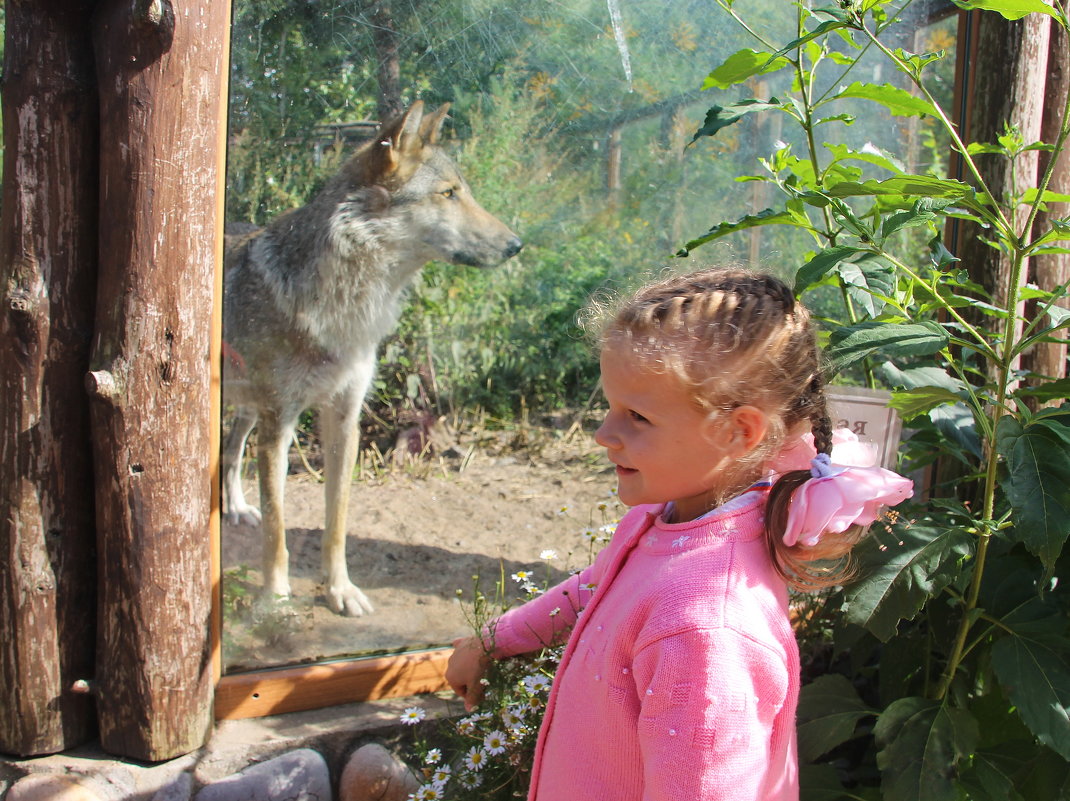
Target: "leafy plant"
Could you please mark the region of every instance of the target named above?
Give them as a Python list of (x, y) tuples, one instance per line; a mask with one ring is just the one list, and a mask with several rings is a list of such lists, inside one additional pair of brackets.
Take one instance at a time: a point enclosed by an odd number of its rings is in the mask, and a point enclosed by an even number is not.
[[(782, 144), (761, 162), (765, 174), (745, 177), (774, 186), (781, 204), (717, 224), (685, 246), (682, 254), (737, 231), (759, 226), (787, 226), (804, 232), (814, 245), (794, 277), (797, 294), (834, 286), (843, 296), (849, 319), (825, 321), (831, 372), (861, 365), (869, 383), (893, 388), (891, 403), (915, 430), (905, 449), (907, 470), (936, 461), (960, 465), (955, 493), (935, 487), (932, 495), (856, 548), (861, 578), (829, 599), (844, 621), (835, 630), (826, 673), (804, 686), (800, 709), (803, 798), (920, 800), (1063, 799), (1070, 793), (1070, 649), (1065, 544), (1070, 528), (1070, 406), (1064, 402), (1070, 380), (1025, 371), (1019, 357), (1037, 344), (1067, 341), (1066, 285), (1047, 292), (1024, 282), (1029, 260), (1044, 253), (1069, 253), (1070, 221), (1057, 219), (1044, 231), (1034, 225), (1046, 202), (1067, 199), (1048, 190), (1057, 155), (1070, 132), (1066, 107), (1057, 110), (1063, 122), (1056, 142), (1031, 144), (1011, 129), (995, 143), (964, 143), (926, 80), (944, 52), (913, 53), (885, 43), (907, 1), (849, 0), (815, 10), (798, 3), (798, 36), (782, 45), (765, 40), (730, 0), (717, 0), (722, 10), (755, 36), (760, 48), (737, 51), (710, 73), (705, 87), (724, 90), (760, 76), (790, 75), (790, 88), (776, 97), (748, 98), (712, 107), (695, 139), (717, 136), (750, 113), (781, 113), (801, 131), (801, 148)], [(906, 169), (894, 154), (878, 147), (820, 143), (826, 129), (849, 123), (865, 104), (876, 104), (897, 118), (919, 117), (936, 125), (962, 159), (969, 181)], [(942, 240), (942, 226), (951, 217), (975, 222), (1006, 265), (989, 288), (970, 276)], [(1052, 153), (1036, 187), (1012, 186), (1001, 197), (991, 190), (974, 157), (984, 152), (1013, 160), (1036, 148)], [(1000, 13), (1009, 20), (1038, 12), (1070, 31), (1062, 0), (955, 0), (960, 7)], [(851, 71), (874, 53), (890, 64), (905, 86), (855, 81)], [(1025, 317), (1025, 300), (1035, 303), (1036, 313)]]

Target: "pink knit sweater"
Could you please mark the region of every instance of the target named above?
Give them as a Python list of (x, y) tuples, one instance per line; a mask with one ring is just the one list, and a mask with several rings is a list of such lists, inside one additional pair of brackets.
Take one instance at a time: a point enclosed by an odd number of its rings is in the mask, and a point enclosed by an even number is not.
[(757, 493), (742, 507), (688, 523), (666, 524), (660, 519), (661, 506), (637, 506), (623, 518), (611, 542), (589, 568), (499, 619), (493, 629), (495, 657), (530, 652), (565, 635), (566, 627), (574, 624), (552, 689), (536, 750), (529, 801), (793, 801), (798, 798), (795, 716), (799, 686), (799, 656), (788, 618), (786, 586), (773, 570), (762, 534), (763, 497)]

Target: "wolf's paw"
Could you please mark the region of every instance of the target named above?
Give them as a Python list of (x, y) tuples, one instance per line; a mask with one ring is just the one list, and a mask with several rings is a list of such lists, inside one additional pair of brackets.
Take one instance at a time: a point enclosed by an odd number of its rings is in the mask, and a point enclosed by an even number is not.
[(242, 526), (258, 527), (261, 523), (261, 514), (258, 508), (254, 506), (246, 504), (238, 505), (234, 503), (225, 513), (226, 522), (233, 526), (244, 525)]
[(373, 606), (363, 592), (355, 585), (347, 581), (342, 584), (326, 587), (326, 597), (329, 608), (335, 613), (353, 617), (361, 616), (366, 613), (374, 612)]

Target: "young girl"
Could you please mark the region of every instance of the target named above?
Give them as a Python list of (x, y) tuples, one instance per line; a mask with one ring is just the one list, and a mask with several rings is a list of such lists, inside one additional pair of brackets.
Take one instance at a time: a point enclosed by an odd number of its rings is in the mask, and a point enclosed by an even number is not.
[[(470, 710), (480, 699), (487, 660), (533, 651), (568, 636), (535, 751), (530, 801), (737, 801), (798, 798), (795, 716), (799, 687), (799, 656), (789, 620), (787, 585), (813, 589), (843, 577), (820, 572), (809, 562), (844, 557), (882, 504), (894, 504), (912, 494), (910, 481), (879, 468), (840, 467), (830, 464), (832, 437), (811, 316), (779, 279), (735, 271), (711, 270), (666, 280), (642, 289), (610, 320), (600, 336), (602, 382), (609, 410), (595, 437), (617, 469), (619, 498), (631, 508), (592, 566), (494, 622), (483, 637), (458, 640), (445, 677)], [(806, 470), (776, 474), (778, 463), (791, 462), (806, 448), (813, 460)], [(816, 455), (802, 434), (812, 432)], [(565, 617), (572, 633), (560, 629)]]

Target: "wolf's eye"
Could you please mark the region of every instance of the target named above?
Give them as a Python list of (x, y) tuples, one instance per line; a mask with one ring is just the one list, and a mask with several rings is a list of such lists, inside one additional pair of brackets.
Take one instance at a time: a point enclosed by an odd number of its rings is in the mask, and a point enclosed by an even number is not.
[(454, 197), (455, 191), (452, 187), (441, 192), (440, 194), (444, 197), (448, 199)]

